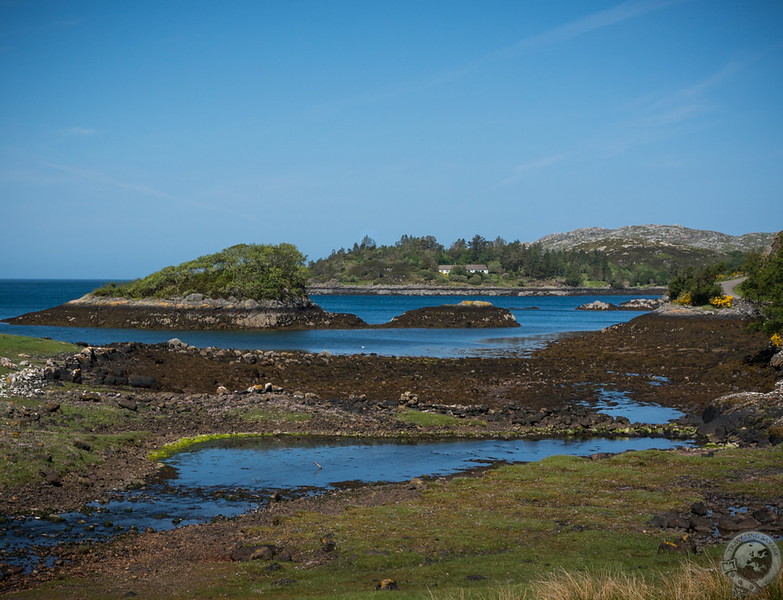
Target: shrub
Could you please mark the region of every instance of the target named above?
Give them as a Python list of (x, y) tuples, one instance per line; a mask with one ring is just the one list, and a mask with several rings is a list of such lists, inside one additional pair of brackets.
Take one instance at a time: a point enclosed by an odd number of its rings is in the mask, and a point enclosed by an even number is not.
[(769, 334), (783, 333), (783, 232), (779, 232), (773, 242), (771, 252), (757, 263), (750, 273), (748, 279), (742, 284), (741, 289), (746, 298), (762, 304), (762, 317), (754, 323), (754, 327)]
[(733, 297), (731, 296), (722, 295), (714, 297), (710, 300), (710, 304), (711, 304), (717, 308), (732, 308)]
[(692, 305), (692, 298), (690, 292), (682, 292), (673, 302), (680, 305)]
[[(716, 265), (702, 269), (699, 273), (692, 268), (686, 269), (683, 273), (673, 278), (669, 284), (669, 297), (676, 299), (678, 303), (698, 306), (708, 304), (711, 298), (721, 295), (721, 289), (716, 283), (717, 275), (724, 269), (723, 265)], [(689, 301), (684, 300), (689, 297)]]
[(185, 296), (194, 292), (215, 298), (235, 297), (239, 299), (285, 299), (304, 295), (308, 272), (304, 264), (304, 258), (292, 244), (268, 245), (252, 245), (242, 244), (174, 266), (169, 266), (144, 278), (123, 284), (110, 284), (92, 292), (96, 295), (120, 296), (132, 298), (156, 297), (161, 298)]

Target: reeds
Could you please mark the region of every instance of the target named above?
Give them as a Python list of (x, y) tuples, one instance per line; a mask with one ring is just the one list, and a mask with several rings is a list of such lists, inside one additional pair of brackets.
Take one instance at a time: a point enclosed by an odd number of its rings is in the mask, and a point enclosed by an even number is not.
[[(456, 596), (432, 596), (433, 600), (521, 600), (735, 600), (731, 582), (721, 571), (717, 563), (702, 565), (689, 562), (684, 564), (681, 570), (672, 574), (659, 574), (654, 578), (645, 578), (640, 575), (618, 572), (556, 571), (532, 584), (530, 589), (523, 591), (519, 588), (509, 587), (474, 593), (463, 590)], [(748, 600), (783, 600), (783, 571), (776, 580), (757, 594), (747, 596)]]

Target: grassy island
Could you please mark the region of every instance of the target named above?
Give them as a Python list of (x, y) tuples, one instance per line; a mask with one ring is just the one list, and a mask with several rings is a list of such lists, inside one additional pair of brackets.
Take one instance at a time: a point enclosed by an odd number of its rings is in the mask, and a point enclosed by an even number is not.
[(305, 258), (294, 245), (285, 243), (277, 245), (241, 244), (174, 266), (168, 266), (143, 278), (126, 283), (111, 283), (94, 291), (92, 295), (133, 298), (168, 298), (199, 294), (213, 298), (221, 298), (286, 300), (304, 295), (308, 272), (305, 266)]

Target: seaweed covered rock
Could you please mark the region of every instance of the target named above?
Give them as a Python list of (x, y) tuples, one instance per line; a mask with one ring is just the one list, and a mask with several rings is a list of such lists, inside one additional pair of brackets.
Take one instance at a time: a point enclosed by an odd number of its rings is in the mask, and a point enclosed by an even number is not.
[(392, 319), (386, 324), (380, 327), (395, 328), (483, 328), (516, 327), (520, 326), (513, 315), (508, 309), (497, 307), (488, 302), (480, 301), (464, 301), (455, 305), (445, 305), (425, 307), (408, 311)]
[(228, 329), (298, 329), (319, 328), (330, 329), (363, 327), (365, 322), (354, 315), (342, 313), (329, 313), (305, 297), (282, 300), (251, 300), (199, 298), (196, 302), (193, 297), (160, 299), (132, 299), (121, 297), (103, 297), (88, 295), (53, 308), (26, 314), (6, 320), (11, 324), (87, 327), (153, 329), (197, 330)]
[(783, 380), (777, 382), (775, 389), (769, 393), (751, 392), (736, 393), (717, 398), (705, 409), (703, 417), (704, 424), (698, 428), (698, 434), (711, 441), (722, 441), (737, 442), (743, 445), (758, 445), (777, 444), (783, 442)]

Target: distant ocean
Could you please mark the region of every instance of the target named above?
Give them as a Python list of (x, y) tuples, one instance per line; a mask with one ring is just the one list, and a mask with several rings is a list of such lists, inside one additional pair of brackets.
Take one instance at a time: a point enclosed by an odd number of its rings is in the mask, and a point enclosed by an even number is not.
[[(0, 323), (0, 333), (45, 337), (72, 342), (84, 342), (95, 345), (124, 341), (155, 343), (177, 337), (193, 345), (248, 349), (326, 351), (336, 354), (373, 353), (388, 355), (451, 357), (462, 356), (520, 356), (558, 337), (572, 332), (595, 330), (628, 320), (642, 313), (630, 311), (577, 311), (576, 306), (596, 300), (617, 303), (618, 296), (591, 296), (535, 297), (435, 296), (403, 296), (315, 295), (311, 298), (327, 311), (353, 313), (370, 323), (382, 323), (408, 310), (427, 306), (456, 303), (465, 300), (484, 300), (511, 310), (522, 327), (495, 329), (429, 329), (270, 331), (177, 331), (19, 326)], [(104, 284), (109, 280), (0, 280), (0, 319), (53, 307), (79, 297)]]

